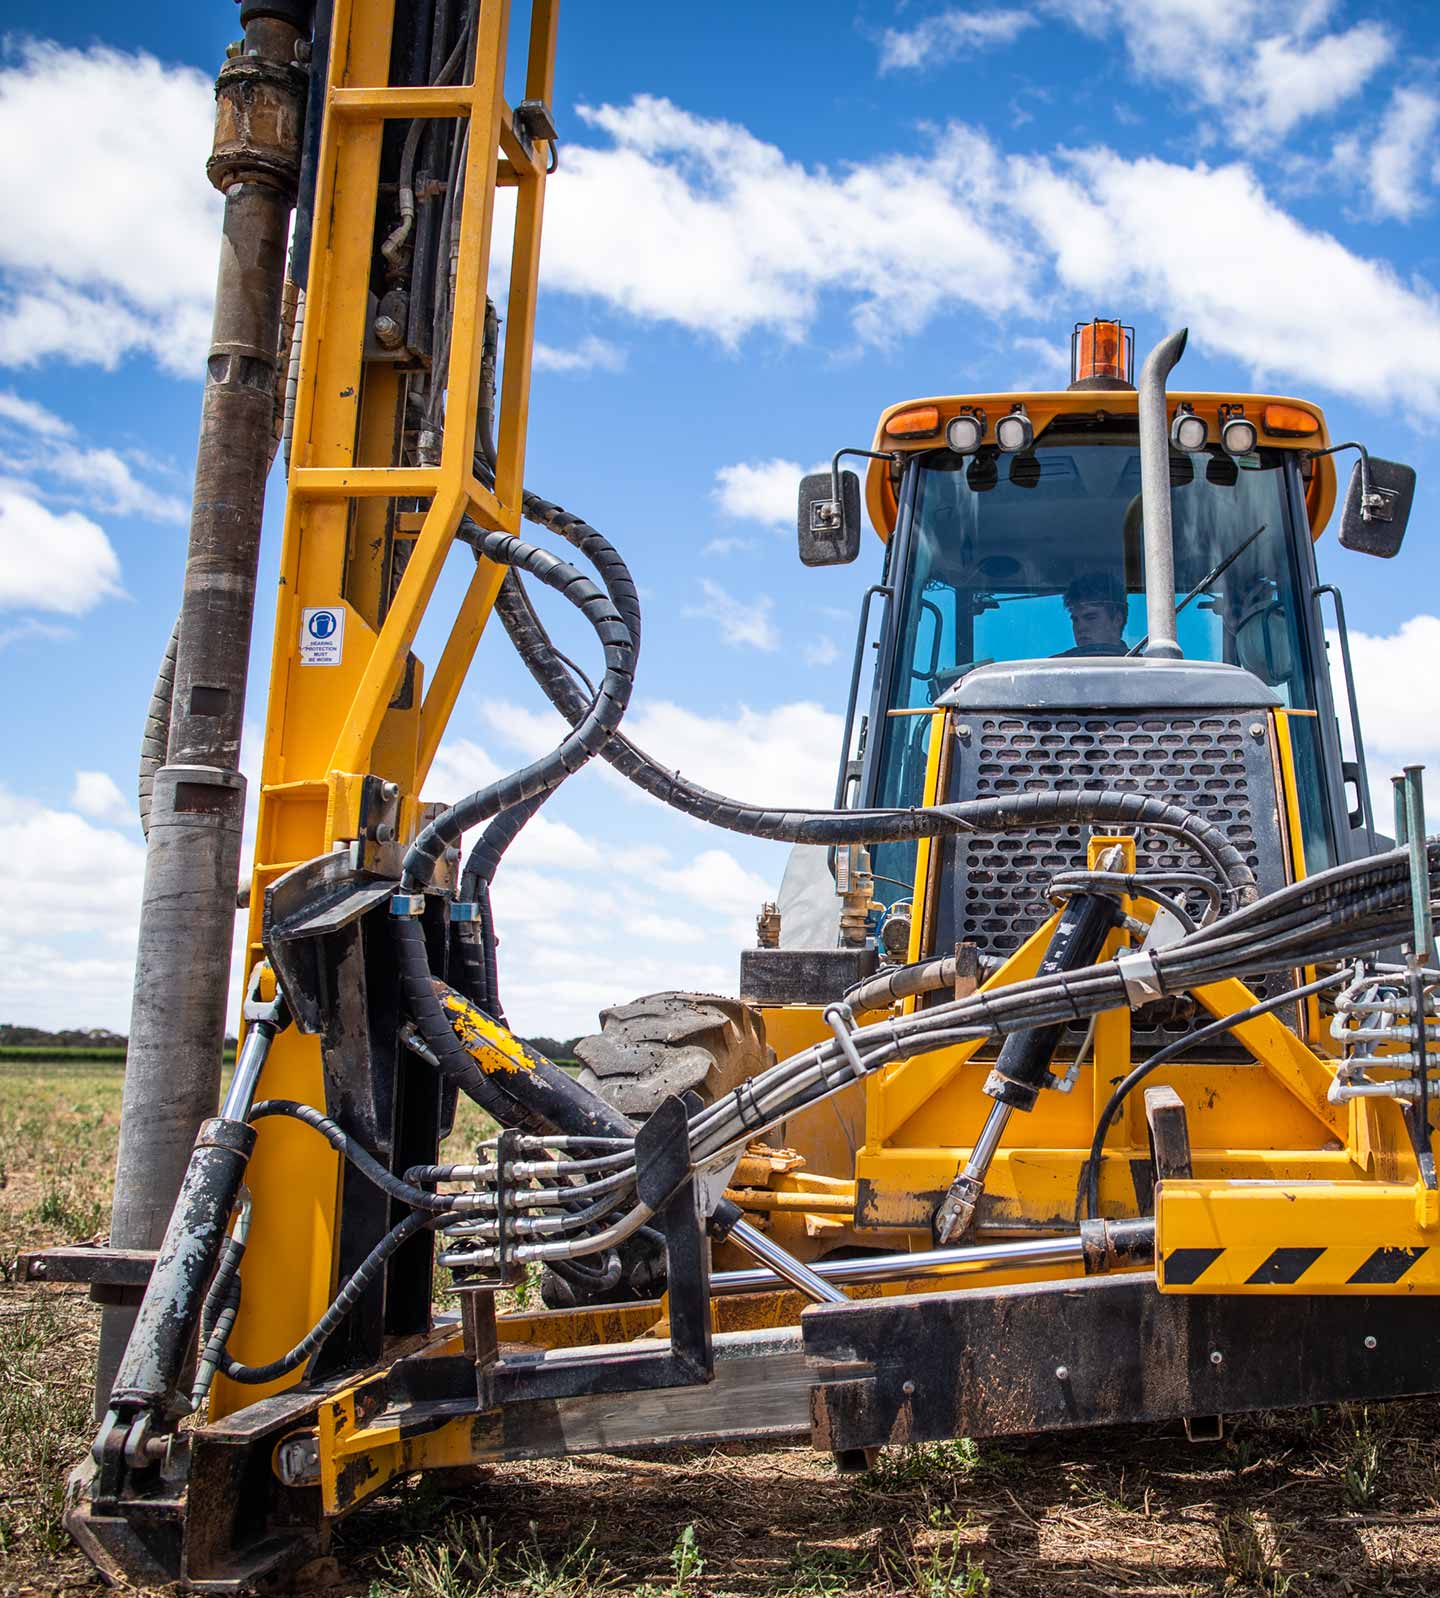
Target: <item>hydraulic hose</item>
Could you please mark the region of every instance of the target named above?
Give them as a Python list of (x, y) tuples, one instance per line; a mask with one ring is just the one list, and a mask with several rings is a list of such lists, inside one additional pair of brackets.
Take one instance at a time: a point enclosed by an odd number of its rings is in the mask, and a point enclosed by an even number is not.
[(221, 1354), (219, 1368), (228, 1379), (244, 1385), (262, 1385), (289, 1374), (307, 1362), (325, 1343), (379, 1277), (389, 1259), (410, 1239), (422, 1231), (440, 1225), (444, 1217), (413, 1210), (380, 1240), (346, 1282), (319, 1320), (304, 1337), (285, 1354), (263, 1365), (253, 1366), (241, 1363), (226, 1353)]

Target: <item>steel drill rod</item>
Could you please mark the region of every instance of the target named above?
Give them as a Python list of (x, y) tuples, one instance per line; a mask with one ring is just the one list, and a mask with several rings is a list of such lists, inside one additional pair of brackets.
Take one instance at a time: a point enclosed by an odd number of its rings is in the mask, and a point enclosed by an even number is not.
[[(244, 783), (238, 774), (265, 484), (271, 453), (287, 235), (298, 175), (305, 79), (295, 61), (301, 28), (252, 2), (241, 7), (245, 41), (222, 70), (217, 88), (217, 139), (209, 173), (226, 198), (210, 351), (207, 360), (166, 764), (155, 777), (111, 1221), (113, 1247), (144, 1250), (159, 1246), (189, 1162), (197, 1130), (218, 1102), (244, 810)], [(96, 1418), (104, 1415), (114, 1375), (134, 1323), (135, 1309), (112, 1305), (103, 1312), (95, 1391)]]

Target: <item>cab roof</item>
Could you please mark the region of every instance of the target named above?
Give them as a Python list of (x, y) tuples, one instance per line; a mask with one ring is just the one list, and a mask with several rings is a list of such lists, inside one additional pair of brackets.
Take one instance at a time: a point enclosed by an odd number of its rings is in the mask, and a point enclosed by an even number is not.
[[(943, 447), (945, 426), (964, 410), (985, 412), (984, 442), (994, 444), (996, 421), (1021, 404), (1031, 420), (1036, 446), (1043, 446), (1046, 432), (1057, 421), (1082, 418), (1088, 423), (1107, 418), (1123, 419), (1137, 416), (1139, 392), (1124, 388), (929, 397), (890, 405), (879, 417), (872, 449), (906, 455)], [(1173, 391), (1166, 393), (1168, 418), (1184, 403), (1209, 424), (1211, 438), (1219, 437), (1222, 406), (1232, 415), (1235, 407), (1256, 425), (1263, 446), (1308, 452), (1328, 448), (1331, 440), (1322, 410), (1308, 400), (1278, 395)], [(882, 540), (889, 541), (899, 512), (896, 491), (899, 473), (888, 461), (872, 460), (866, 478), (866, 501), (871, 521)], [(1320, 537), (1334, 508), (1338, 483), (1332, 456), (1314, 459), (1306, 488), (1306, 507), (1313, 539)], [(1281, 406), (1310, 413), (1317, 428), (1301, 437), (1271, 433), (1265, 425), (1266, 409)], [(886, 429), (899, 413), (934, 408), (939, 420), (933, 431), (922, 437), (895, 438)]]

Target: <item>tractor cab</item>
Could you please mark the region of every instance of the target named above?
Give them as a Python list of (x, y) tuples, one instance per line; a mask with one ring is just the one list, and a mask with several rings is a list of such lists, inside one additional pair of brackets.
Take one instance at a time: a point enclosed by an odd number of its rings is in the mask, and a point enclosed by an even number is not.
[[(865, 502), (885, 546), (883, 571), (866, 604), (879, 617), (875, 672), (868, 707), (851, 697), (840, 800), (871, 808), (922, 804), (935, 705), (985, 701), (983, 683), (1017, 662), (1048, 662), (1047, 692), (1076, 693), (1094, 717), (1083, 683), (1119, 683), (1114, 671), (1151, 672), (1138, 393), (1132, 384), (1131, 330), (1114, 321), (1077, 325), (1072, 343), (1072, 382), (1065, 392), (949, 397), (909, 402), (883, 413), (869, 457)], [(1308, 872), (1372, 851), (1375, 843), (1352, 693), (1343, 739), (1331, 687), (1322, 600), (1330, 592), (1344, 644), (1339, 595), (1321, 586), (1313, 547), (1335, 503), (1335, 471), (1323, 415), (1310, 403), (1271, 395), (1166, 394), (1175, 643), (1183, 660), (1230, 666), (1285, 712), (1301, 853)], [(887, 905), (911, 893), (916, 845), (894, 842), (874, 849), (875, 897)], [(842, 519), (851, 508), (824, 472), (806, 480), (801, 506), (802, 558), (813, 559), (819, 540), (806, 544), (806, 526), (828, 500)], [(1064, 768), (1075, 750), (1056, 734), (1054, 768), (1029, 773), (1030, 786), (1080, 785), (1081, 776)], [(1154, 769), (1124, 760), (1103, 775), (1108, 786), (1144, 789)], [(1200, 764), (1185, 789), (1222, 786), (1224, 774)], [(1373, 476), (1404, 469), (1366, 460)]]

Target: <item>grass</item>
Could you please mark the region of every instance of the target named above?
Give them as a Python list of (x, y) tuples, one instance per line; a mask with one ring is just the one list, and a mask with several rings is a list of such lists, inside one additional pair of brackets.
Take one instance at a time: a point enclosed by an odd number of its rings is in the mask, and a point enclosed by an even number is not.
[[(517, 1463), (459, 1478), (416, 1479), (378, 1496), (337, 1529), (333, 1598), (586, 1598), (612, 1593), (654, 1598), (1064, 1598), (1359, 1598), (1440, 1593), (1440, 1400), (1241, 1418), (1222, 1444), (1189, 1445), (1177, 1426), (888, 1449), (866, 1475), (839, 1475), (827, 1458), (802, 1448), (746, 1447)], [(0, 1302), (0, 1595), (102, 1594), (86, 1562), (70, 1547), (61, 1522), (64, 1475), (90, 1444), (89, 1393), (98, 1319), (82, 1288), (21, 1287), (6, 1269)], [(118, 1120), (121, 1073), (105, 1064), (0, 1062), (0, 1265), (24, 1247), (79, 1240), (105, 1228)], [(454, 1148), (474, 1140), (482, 1123), (464, 1109)]]

